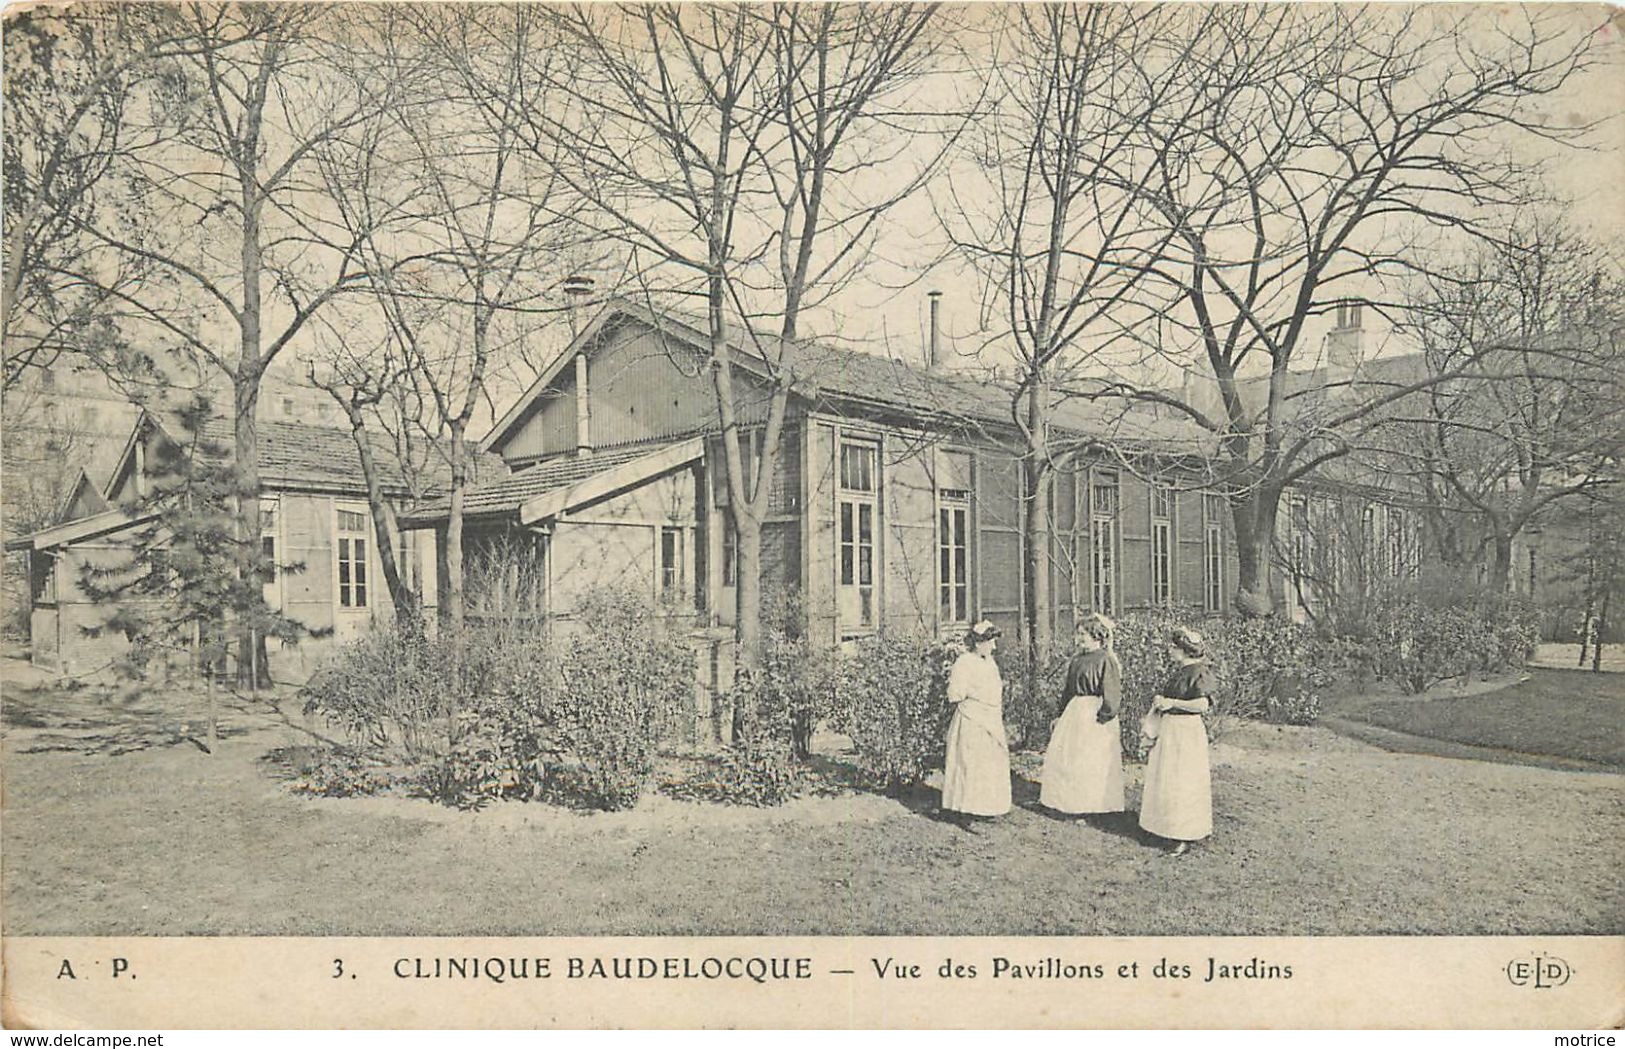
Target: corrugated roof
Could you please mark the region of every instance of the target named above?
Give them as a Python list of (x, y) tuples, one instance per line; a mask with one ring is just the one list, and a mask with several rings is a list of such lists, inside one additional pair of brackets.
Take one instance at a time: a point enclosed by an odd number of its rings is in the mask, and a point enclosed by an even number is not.
[[(516, 512), (520, 506), (537, 496), (572, 485), (611, 468), (656, 453), (690, 438), (686, 437), (618, 447), (585, 455), (572, 455), (543, 461), (494, 482), (475, 485), (465, 490), (463, 509), (466, 518)], [(439, 498), (401, 516), (402, 523), (425, 524), (444, 519), (450, 511), (449, 498)]]

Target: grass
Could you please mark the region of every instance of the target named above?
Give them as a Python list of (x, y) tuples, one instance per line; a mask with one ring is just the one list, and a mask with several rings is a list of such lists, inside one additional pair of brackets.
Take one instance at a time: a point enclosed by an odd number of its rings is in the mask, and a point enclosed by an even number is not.
[(1533, 670), (1527, 679), (1498, 690), (1477, 695), (1387, 699), (1354, 704), (1341, 712), (1349, 719), (1418, 737), (1504, 752), (1510, 756), (1553, 757), (1614, 769), (1625, 769), (1625, 675), (1574, 670)]
[[(504, 803), (470, 814), (407, 798), (320, 799), (291, 795), (262, 758), (271, 750), (310, 742), (300, 723), (264, 705), (238, 703), (226, 711), (227, 732), (212, 756), (191, 744), (194, 701), (120, 705), (105, 695), (9, 689), (6, 730), (0, 860), (7, 934), (129, 935), (1190, 934), (1617, 934), (1625, 931), (1625, 818), (1620, 777), (1389, 753), (1319, 730), (1244, 724), (1215, 748), (1215, 838), (1186, 857), (1169, 858), (1137, 834), (1131, 818), (1093, 825), (1053, 819), (1035, 806), (1036, 757), (1020, 757), (1016, 813), (973, 835), (931, 818), (934, 790), (898, 800), (865, 794), (800, 799), (775, 810), (736, 809), (651, 796), (630, 812), (583, 815), (536, 804)], [(1139, 768), (1131, 768), (1130, 807), (1137, 807)]]

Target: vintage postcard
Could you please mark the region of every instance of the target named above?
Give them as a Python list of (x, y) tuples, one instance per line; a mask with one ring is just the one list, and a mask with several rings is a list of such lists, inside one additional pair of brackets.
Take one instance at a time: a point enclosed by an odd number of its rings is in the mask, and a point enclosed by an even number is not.
[(13, 7), (4, 20), (3, 584), (0, 1013), (11, 1028), (870, 1027), (1525, 1027), (1606, 1030), (1625, 1022), (1625, 357), (1625, 22), (1604, 5), (112, 3)]

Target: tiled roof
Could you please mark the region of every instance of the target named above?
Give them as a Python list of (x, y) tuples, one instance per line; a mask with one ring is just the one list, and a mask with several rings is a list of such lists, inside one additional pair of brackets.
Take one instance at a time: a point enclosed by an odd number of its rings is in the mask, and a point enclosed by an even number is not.
[[(915, 415), (1004, 427), (1014, 425), (1011, 409), (1015, 388), (987, 377), (927, 368), (900, 360), (813, 341), (798, 343), (785, 363), (803, 390), (813, 391), (813, 396), (874, 405)], [(1183, 417), (1142, 404), (1129, 408), (1117, 398), (1094, 401), (1069, 396), (1055, 403), (1051, 421), (1065, 434), (1076, 438), (1109, 437), (1118, 441), (1179, 446), (1200, 442), (1207, 435)], [(698, 347), (706, 344), (702, 319), (677, 310), (654, 311), (622, 304), (621, 310), (673, 326)], [(735, 338), (732, 348), (744, 359), (761, 361), (761, 355), (752, 347)], [(764, 344), (771, 344), (773, 336), (758, 335)]]
[[(474, 485), (465, 490), (463, 510), (466, 517), (513, 513), (522, 505), (536, 496), (572, 485), (611, 468), (655, 453), (687, 439), (648, 442), (601, 451), (586, 456), (572, 455), (543, 461), (494, 482)], [(449, 512), (449, 498), (439, 498), (400, 516), (404, 524), (423, 524), (444, 519)]]
[[(286, 484), (366, 490), (359, 453), (350, 429), (262, 418), (257, 424), (257, 460), (262, 481), (276, 481)], [(399, 494), (409, 490), (394, 443), (387, 435), (370, 432), (368, 436), (384, 489)], [(421, 448), (428, 461), (421, 467), (423, 489), (432, 492), (443, 491), (449, 483), (449, 466), (441, 452)], [(233, 424), (230, 419), (216, 417), (205, 420), (200, 437), (207, 443), (221, 447), (228, 455), (234, 444)], [(475, 450), (471, 461), (477, 478), (503, 477), (507, 468), (499, 457)], [(161, 422), (166, 433), (175, 440), (184, 430), (173, 418)]]

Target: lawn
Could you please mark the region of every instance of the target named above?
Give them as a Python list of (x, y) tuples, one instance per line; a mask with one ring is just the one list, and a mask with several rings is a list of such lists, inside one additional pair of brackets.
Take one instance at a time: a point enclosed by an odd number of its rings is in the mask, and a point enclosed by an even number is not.
[(1414, 736), (1503, 752), (1509, 757), (1551, 757), (1615, 769), (1625, 769), (1625, 674), (1569, 670), (1541, 669), (1530, 671), (1527, 679), (1492, 692), (1466, 696), (1404, 697), (1350, 704), (1339, 712), (1350, 719)]
[[(585, 815), (517, 801), (467, 814), (408, 798), (320, 799), (292, 795), (263, 758), (272, 749), (310, 741), (300, 721), (263, 704), (233, 704), (214, 755), (194, 745), (196, 708), (8, 687), (0, 858), (7, 934), (149, 935), (984, 934), (1617, 934), (1625, 931), (1625, 810), (1622, 777), (1385, 752), (1320, 729), (1244, 725), (1215, 747), (1216, 837), (1186, 857), (1169, 858), (1140, 838), (1130, 819), (1092, 825), (1056, 820), (1035, 807), (1035, 756), (1020, 757), (1016, 813), (976, 835), (930, 818), (934, 791), (899, 800), (866, 794), (800, 799), (776, 810), (727, 808), (652, 796), (630, 812)], [(1131, 807), (1138, 804), (1139, 768), (1131, 768)]]

